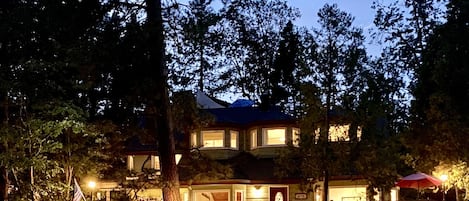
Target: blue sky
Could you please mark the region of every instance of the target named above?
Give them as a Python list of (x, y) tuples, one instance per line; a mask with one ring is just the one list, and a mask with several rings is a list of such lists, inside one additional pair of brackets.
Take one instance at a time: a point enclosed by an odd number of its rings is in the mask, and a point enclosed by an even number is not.
[(373, 0), (288, 0), (288, 4), (299, 9), (302, 15), (302, 17), (296, 21), (298, 25), (304, 25), (309, 28), (317, 23), (318, 18), (317, 15), (318, 10), (323, 7), (324, 4), (337, 4), (340, 9), (347, 12), (351, 14), (355, 17), (354, 25), (360, 27), (365, 28), (373, 25), (374, 11), (371, 7)]
[[(299, 26), (304, 26), (310, 30), (313, 26), (318, 28), (317, 19), (318, 21), (317, 13), (319, 9), (323, 7), (325, 3), (332, 4), (336, 4), (340, 10), (345, 11), (350, 14), (355, 18), (353, 25), (359, 27), (363, 29), (363, 32), (366, 37), (368, 53), (371, 55), (379, 55), (381, 47), (375, 44), (368, 44), (371, 42), (371, 38), (369, 36), (369, 29), (373, 27), (373, 22), (375, 11), (371, 7), (374, 0), (287, 0), (288, 4), (299, 9), (301, 13), (301, 18), (295, 21), (295, 24)], [(384, 0), (385, 3), (388, 0)]]

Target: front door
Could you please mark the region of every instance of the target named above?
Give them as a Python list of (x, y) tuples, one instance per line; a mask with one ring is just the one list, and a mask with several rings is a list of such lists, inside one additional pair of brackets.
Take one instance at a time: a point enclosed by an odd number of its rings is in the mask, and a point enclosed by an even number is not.
[(288, 196), (287, 187), (271, 187), (270, 190), (270, 201), (288, 201)]

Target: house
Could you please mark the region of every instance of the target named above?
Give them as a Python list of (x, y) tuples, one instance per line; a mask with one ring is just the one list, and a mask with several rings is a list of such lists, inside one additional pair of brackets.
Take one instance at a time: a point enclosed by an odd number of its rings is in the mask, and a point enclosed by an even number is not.
[[(202, 111), (213, 116), (214, 121), (201, 129), (194, 130), (187, 139), (189, 148), (196, 151), (202, 156), (228, 166), (232, 169), (232, 175), (226, 179), (222, 177), (202, 180), (193, 179), (184, 172), (184, 168), (180, 168), (181, 197), (183, 201), (321, 201), (323, 181), (311, 181), (308, 189), (303, 188), (301, 182), (302, 178), (278, 178), (274, 173), (275, 164), (274, 159), (283, 149), (287, 148), (289, 143), (294, 146), (298, 146), (300, 130), (295, 118), (284, 113), (277, 107), (254, 106), (248, 101), (239, 101), (235, 104), (227, 106), (216, 101), (202, 93), (197, 93), (197, 101)], [(143, 168), (156, 170), (148, 176), (148, 180), (158, 177), (159, 163), (155, 145), (142, 145), (138, 141), (134, 141), (128, 152), (127, 161), (128, 169), (137, 174), (126, 178), (130, 181), (139, 179), (138, 173), (143, 171)], [(366, 180), (358, 176), (331, 176), (329, 183), (329, 200), (338, 201), (366, 200), (366, 190), (367, 184)], [(330, 140), (350, 140), (348, 133), (349, 125), (332, 125), (331, 130)], [(149, 187), (138, 192), (139, 200), (162, 200), (161, 190), (155, 187)], [(178, 154), (176, 159), (180, 167), (191, 168), (185, 159)], [(397, 199), (397, 192), (393, 191), (391, 196), (393, 201)], [(359, 139), (359, 133), (354, 139)]]

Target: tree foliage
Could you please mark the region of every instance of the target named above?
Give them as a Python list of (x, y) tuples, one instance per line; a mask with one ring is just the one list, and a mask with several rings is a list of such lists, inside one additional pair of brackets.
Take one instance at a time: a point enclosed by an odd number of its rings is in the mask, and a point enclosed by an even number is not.
[(411, 132), (408, 137), (414, 139), (405, 141), (413, 147), (414, 160), (414, 164), (418, 166), (430, 169), (440, 162), (455, 162), (460, 160), (467, 161), (468, 154), (463, 147), (467, 142), (466, 135), (468, 131), (467, 125), (468, 121), (466, 100), (468, 97), (467, 89), (469, 86), (465, 78), (469, 72), (467, 67), (469, 63), (467, 59), (469, 44), (463, 39), (469, 32), (467, 26), (468, 6), (466, 1), (453, 1), (448, 4), (447, 23), (437, 27), (429, 40), (427, 47), (424, 52), (422, 65), (416, 72), (417, 78), (417, 82), (413, 91), (415, 99), (412, 104), (412, 117)]

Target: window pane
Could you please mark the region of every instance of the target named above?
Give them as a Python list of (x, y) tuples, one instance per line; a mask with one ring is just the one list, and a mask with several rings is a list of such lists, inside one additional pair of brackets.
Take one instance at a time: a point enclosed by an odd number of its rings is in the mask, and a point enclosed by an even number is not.
[(299, 146), (300, 134), (300, 130), (297, 128), (293, 128), (292, 131), (292, 142), (293, 146), (299, 147), (297, 146)]
[(331, 125), (329, 129), (329, 135), (330, 141), (350, 141), (348, 133), (349, 131), (349, 125)]
[(161, 169), (160, 164), (159, 157), (157, 156), (152, 156), (153, 163), (154, 163), (152, 168), (158, 170), (160, 170)]
[(257, 130), (255, 129), (250, 131), (251, 141), (251, 149), (253, 149), (257, 147)]
[(238, 149), (238, 133), (240, 132), (236, 131), (230, 131), (230, 147), (236, 149)]
[(127, 157), (127, 162), (128, 170), (134, 170), (134, 157), (130, 155)]
[(271, 129), (265, 129), (264, 132), (264, 144), (267, 145), (285, 145), (285, 128), (273, 128)]
[(362, 130), (360, 126), (357, 128), (357, 140), (359, 140), (360, 142), (361, 138)]
[(197, 147), (198, 143), (197, 142), (197, 134), (195, 133), (191, 133), (191, 146), (193, 147)]
[(211, 131), (202, 131), (201, 133), (202, 135), (203, 147), (224, 147), (224, 131), (222, 130), (215, 130)]

